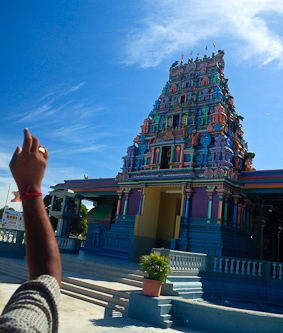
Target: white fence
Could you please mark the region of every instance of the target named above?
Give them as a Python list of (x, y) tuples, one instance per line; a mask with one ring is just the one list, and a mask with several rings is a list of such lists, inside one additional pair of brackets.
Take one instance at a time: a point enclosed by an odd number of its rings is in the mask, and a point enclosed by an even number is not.
[(262, 268), (263, 262), (259, 261), (250, 260), (244, 259), (229, 258), (223, 257), (215, 257), (214, 260), (213, 268), (213, 272), (227, 273), (234, 274), (249, 275), (262, 277)]
[(170, 264), (174, 273), (182, 272), (195, 273), (202, 272), (227, 275), (236, 277), (239, 276), (249, 276), (258, 279), (283, 279), (283, 263), (277, 263), (266, 261), (257, 260), (226, 257), (217, 257), (209, 256), (205, 254), (186, 252), (164, 249), (155, 248), (151, 251), (162, 256), (170, 256)]

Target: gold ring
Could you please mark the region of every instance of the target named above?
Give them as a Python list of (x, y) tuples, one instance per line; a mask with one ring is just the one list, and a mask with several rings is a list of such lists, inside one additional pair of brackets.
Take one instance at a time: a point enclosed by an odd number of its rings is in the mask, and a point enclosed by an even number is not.
[(46, 151), (44, 147), (39, 147), (38, 151), (39, 149), (39, 153), (40, 152), (44, 154), (45, 154)]

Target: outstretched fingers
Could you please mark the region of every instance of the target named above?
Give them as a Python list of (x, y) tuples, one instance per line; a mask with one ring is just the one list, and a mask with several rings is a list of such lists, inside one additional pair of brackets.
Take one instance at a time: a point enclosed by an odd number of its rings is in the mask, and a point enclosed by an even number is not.
[(21, 153), (22, 149), (20, 146), (18, 146), (15, 151), (11, 159), (10, 164), (10, 168), (12, 164), (13, 166), (16, 162), (20, 153)]
[(31, 136), (32, 138), (31, 152), (37, 152), (39, 148), (39, 141), (35, 136)]
[(26, 127), (24, 130), (24, 136), (23, 147), (22, 149), (23, 153), (29, 153), (31, 151), (32, 143), (33, 139), (28, 129)]

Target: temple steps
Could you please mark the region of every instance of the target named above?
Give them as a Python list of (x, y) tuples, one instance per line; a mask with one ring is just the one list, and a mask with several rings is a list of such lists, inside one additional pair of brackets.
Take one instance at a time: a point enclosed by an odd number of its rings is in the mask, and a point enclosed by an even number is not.
[[(127, 313), (128, 309), (130, 293), (136, 291), (140, 291), (142, 287), (142, 275), (138, 272), (125, 268), (82, 261), (70, 258), (64, 258), (62, 255), (62, 281), (61, 292), (66, 295), (111, 309), (123, 313)], [(5, 274), (16, 277), (24, 281), (28, 280), (29, 276), (27, 267), (24, 259), (20, 259), (0, 258), (0, 270)]]
[(108, 287), (107, 291), (109, 292), (101, 291), (102, 288), (98, 288), (101, 290), (92, 289), (96, 287), (93, 284), (92, 288), (88, 287), (83, 287), (72, 283), (68, 283), (64, 282), (64, 277), (61, 286), (62, 286), (61, 293), (86, 301), (122, 312), (122, 313), (126, 313), (128, 309), (129, 300), (125, 291), (123, 296), (127, 298), (122, 298), (120, 293), (116, 293), (116, 290), (112, 289), (111, 291)]
[(0, 258), (0, 271), (10, 276), (16, 277), (21, 280), (25, 281), (29, 279), (29, 275), (27, 267), (23, 262), (25, 261), (21, 259), (20, 259)]
[(108, 279), (106, 280), (114, 281), (142, 288), (142, 280), (143, 276), (141, 272), (137, 270), (128, 269), (123, 267), (107, 265), (99, 263), (92, 262), (79, 260), (75, 259), (69, 257), (61, 256), (62, 268), (63, 270), (67, 270), (78, 273), (86, 275), (92, 277), (99, 278), (103, 280)]
[(121, 313), (127, 313), (127, 306), (126, 308), (115, 304), (114, 303), (112, 304), (108, 302), (84, 295), (74, 292), (68, 290), (62, 289), (61, 292), (66, 295), (72, 297), (100, 306), (111, 309), (117, 311)]
[[(187, 299), (196, 299), (205, 297), (208, 299), (213, 297), (214, 292), (213, 285), (210, 281), (210, 278), (206, 277), (194, 276), (180, 276), (177, 271), (174, 275), (168, 277), (166, 285), (162, 286), (162, 295), (172, 295), (180, 297)], [(204, 280), (205, 282), (205, 288), (204, 285)]]

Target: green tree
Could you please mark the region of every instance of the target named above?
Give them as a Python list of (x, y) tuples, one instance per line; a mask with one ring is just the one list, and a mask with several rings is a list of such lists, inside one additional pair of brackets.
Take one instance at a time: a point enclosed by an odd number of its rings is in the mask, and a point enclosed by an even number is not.
[(14, 208), (13, 208), (6, 206), (0, 209), (0, 219), (2, 219), (2, 214), (3, 216), (4, 209), (6, 209), (10, 210), (15, 211)]
[(88, 226), (86, 216), (88, 212), (88, 211), (87, 207), (83, 204), (81, 204), (80, 211), (80, 217), (79, 219), (75, 219), (71, 221), (70, 230), (70, 232), (76, 235), (79, 235), (86, 236), (87, 232), (87, 228)]

